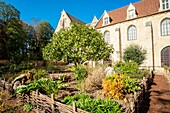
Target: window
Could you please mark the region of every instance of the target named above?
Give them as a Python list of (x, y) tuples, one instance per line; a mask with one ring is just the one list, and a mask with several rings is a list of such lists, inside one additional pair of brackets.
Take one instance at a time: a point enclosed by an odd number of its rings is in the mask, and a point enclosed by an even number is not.
[(168, 18), (164, 19), (161, 23), (161, 35), (164, 36), (170, 36), (170, 19)]
[(104, 38), (105, 42), (109, 44), (110, 42), (110, 32), (108, 31), (107, 30), (104, 34)]
[(110, 24), (109, 23), (109, 18), (107, 17), (105, 18), (104, 19), (104, 25)]
[(164, 10), (169, 9), (169, 5), (168, 0), (162, 0), (162, 9)]
[(130, 19), (134, 18), (135, 14), (134, 15), (134, 10), (130, 10), (128, 16), (129, 14), (129, 19)]
[(161, 55), (161, 65), (164, 66), (170, 66), (170, 46), (165, 47), (163, 50), (162, 48)]
[(136, 40), (137, 38), (137, 31), (135, 26), (130, 26), (128, 29), (128, 38), (129, 42), (131, 40)]

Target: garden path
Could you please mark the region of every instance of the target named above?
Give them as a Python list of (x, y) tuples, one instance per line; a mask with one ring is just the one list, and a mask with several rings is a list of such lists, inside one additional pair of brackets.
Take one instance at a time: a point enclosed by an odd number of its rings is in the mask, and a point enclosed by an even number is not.
[[(153, 83), (150, 90), (149, 91), (148, 97), (149, 95), (149, 97), (147, 101), (148, 104), (145, 104), (143, 105), (145, 110), (147, 111), (143, 112), (143, 113), (147, 112), (145, 113), (170, 113), (170, 85), (166, 77), (162, 75), (155, 75), (153, 82)], [(146, 110), (147, 108), (148, 110), (148, 111)]]

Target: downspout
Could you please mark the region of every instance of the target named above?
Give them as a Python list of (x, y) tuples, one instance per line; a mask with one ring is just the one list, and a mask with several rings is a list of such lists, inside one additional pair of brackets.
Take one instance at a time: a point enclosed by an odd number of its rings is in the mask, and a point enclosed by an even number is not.
[(153, 65), (152, 63), (153, 67), (153, 71), (155, 71), (155, 57), (154, 46), (154, 42), (153, 29), (152, 22), (151, 24), (151, 36), (152, 48), (152, 61)]
[(120, 57), (120, 61), (122, 61), (122, 44), (121, 35), (121, 31), (119, 27), (119, 45)]

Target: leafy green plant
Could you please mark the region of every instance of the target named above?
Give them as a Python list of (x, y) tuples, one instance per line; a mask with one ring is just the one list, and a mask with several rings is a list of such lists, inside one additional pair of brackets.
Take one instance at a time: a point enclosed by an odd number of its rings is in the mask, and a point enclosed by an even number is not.
[(68, 105), (72, 105), (72, 102), (76, 101), (76, 106), (79, 108), (92, 113), (120, 113), (122, 110), (121, 106), (117, 103), (114, 101), (109, 99), (105, 100), (100, 99), (96, 98), (93, 99), (89, 96), (84, 94), (77, 94), (73, 96), (69, 96), (65, 97), (63, 101), (62, 102)]
[(44, 94), (48, 95), (53, 94), (51, 93), (57, 94), (59, 89), (63, 88), (69, 85), (67, 84), (62, 84), (61, 81), (53, 81), (49, 79), (45, 78), (41, 78), (43, 79), (40, 79), (36, 81), (34, 81), (34, 82), (27, 85), (23, 85), (18, 87), (18, 88), (15, 89), (15, 94), (24, 94), (28, 93), (32, 90), (40, 90), (38, 91)]
[(24, 110), (27, 112), (31, 111), (33, 107), (32, 104), (25, 104), (24, 106)]
[(137, 81), (137, 79), (133, 78), (126, 77), (124, 80), (123, 88), (123, 92), (126, 93), (133, 93), (141, 89), (141, 87)]

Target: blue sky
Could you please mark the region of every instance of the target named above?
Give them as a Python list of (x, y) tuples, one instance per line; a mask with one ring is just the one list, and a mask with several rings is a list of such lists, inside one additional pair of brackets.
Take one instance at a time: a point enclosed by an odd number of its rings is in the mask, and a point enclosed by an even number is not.
[(5, 1), (5, 3), (8, 3), (12, 5), (17, 9), (19, 10), (21, 14), (20, 19), (30, 24), (32, 19), (35, 18), (39, 18), (40, 21), (45, 20), (49, 22), (53, 27), (55, 29), (57, 24), (60, 17), (61, 12), (63, 9), (70, 14), (75, 17), (81, 20), (86, 23), (90, 23), (92, 21), (94, 14), (99, 19), (103, 13), (105, 11), (103, 10), (110, 11), (128, 5), (131, 3), (134, 3), (139, 1), (141, 0), (2, 0), (0, 1)]

